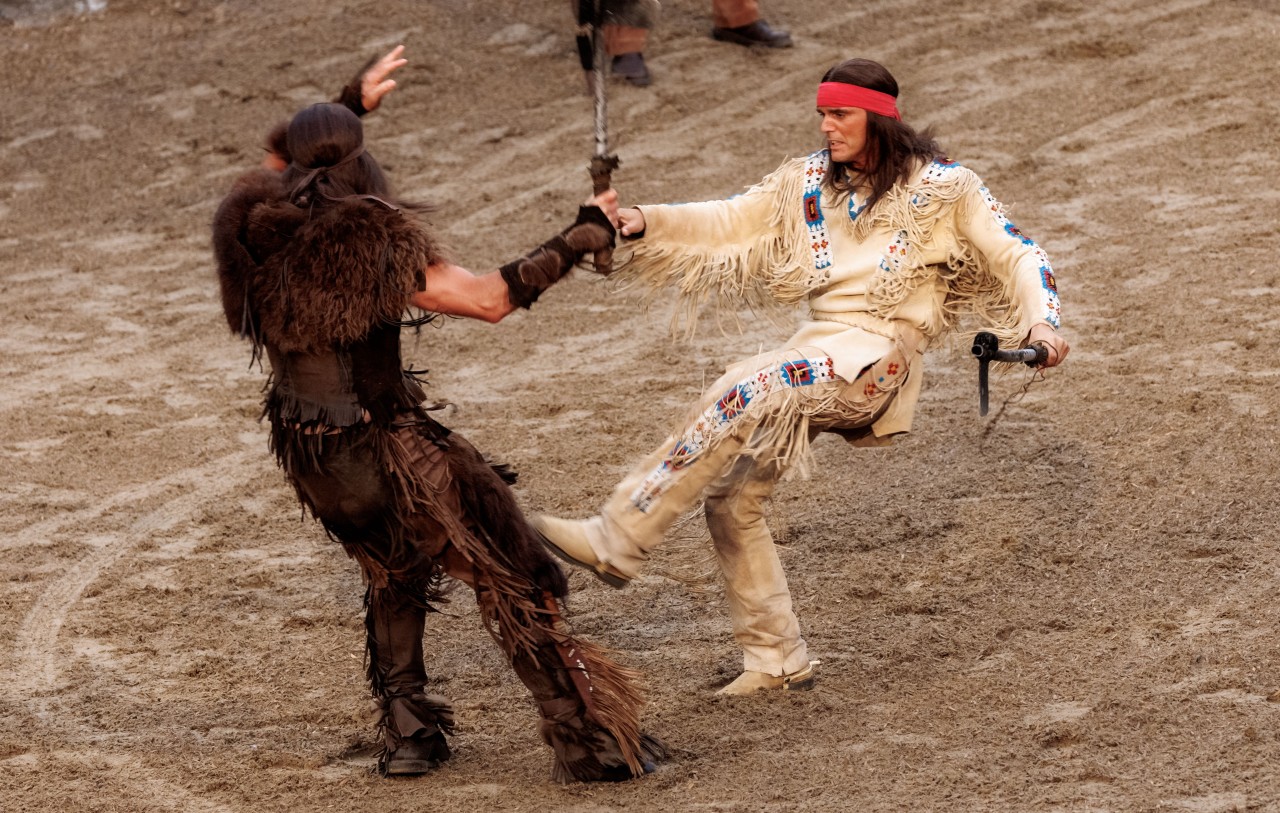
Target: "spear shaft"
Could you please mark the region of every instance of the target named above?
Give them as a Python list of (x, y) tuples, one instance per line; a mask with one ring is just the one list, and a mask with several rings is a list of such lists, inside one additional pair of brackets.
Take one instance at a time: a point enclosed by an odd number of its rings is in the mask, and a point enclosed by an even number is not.
[[(594, 103), (594, 154), (588, 167), (589, 174), (592, 180), (593, 194), (600, 194), (612, 186), (611, 175), (620, 163), (617, 156), (610, 154), (608, 143), (607, 110), (605, 66), (607, 58), (605, 43), (601, 25), (603, 14), (598, 3), (583, 1), (580, 5), (580, 24), (586, 24), (587, 20), (583, 19), (587, 5), (591, 6), (590, 33), (590, 85)], [(594, 253), (594, 263), (596, 272), (606, 276), (612, 272), (612, 247)], [(580, 42), (580, 52), (585, 50)]]

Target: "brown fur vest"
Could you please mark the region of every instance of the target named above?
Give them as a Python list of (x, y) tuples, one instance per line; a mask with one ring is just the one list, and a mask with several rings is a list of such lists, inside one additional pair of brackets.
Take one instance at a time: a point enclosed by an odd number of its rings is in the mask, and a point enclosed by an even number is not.
[(216, 211), (213, 226), (213, 243), (225, 316), (232, 331), (253, 341), (256, 349), (267, 343), (284, 352), (319, 352), (361, 340), (377, 325), (399, 321), (407, 311), (411, 294), (423, 288), (425, 266), (441, 259), (440, 248), (420, 224), (399, 211), (377, 201), (353, 197), (307, 210), (290, 203), (277, 173), (259, 169), (240, 178)]

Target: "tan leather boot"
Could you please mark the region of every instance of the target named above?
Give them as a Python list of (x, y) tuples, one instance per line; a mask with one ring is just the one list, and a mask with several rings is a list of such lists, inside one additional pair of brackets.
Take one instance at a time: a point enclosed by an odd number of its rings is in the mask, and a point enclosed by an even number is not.
[(745, 695), (764, 690), (809, 690), (813, 688), (816, 679), (815, 666), (820, 662), (812, 660), (806, 667), (791, 674), (776, 676), (763, 672), (746, 670), (733, 681), (718, 691), (716, 695), (736, 696)]
[(546, 515), (534, 515), (529, 522), (539, 532), (546, 547), (556, 556), (570, 564), (591, 570), (604, 582), (615, 588), (626, 587), (631, 577), (619, 571), (606, 562), (600, 561), (590, 540), (594, 535), (598, 542), (603, 539), (605, 533), (603, 517), (598, 516), (583, 520), (566, 520)]

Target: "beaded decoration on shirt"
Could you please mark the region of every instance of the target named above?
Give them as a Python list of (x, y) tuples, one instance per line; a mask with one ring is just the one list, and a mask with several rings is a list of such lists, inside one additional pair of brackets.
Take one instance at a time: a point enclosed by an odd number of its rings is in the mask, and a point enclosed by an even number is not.
[[(829, 167), (829, 150), (821, 150), (809, 156), (806, 161), (803, 191), (803, 201), (804, 219), (808, 232), (815, 270), (822, 272), (830, 268), (833, 262), (828, 231), (821, 205), (821, 187)], [(851, 223), (866, 209), (867, 201), (858, 202), (855, 196), (851, 194), (848, 199), (847, 210)]]
[(987, 206), (993, 217), (1006, 233), (1019, 240), (1026, 246), (1030, 247), (1038, 264), (1042, 295), (1041, 302), (1044, 319), (1056, 329), (1060, 326), (1061, 307), (1054, 274), (1047, 255), (1041, 247), (1023, 233), (1004, 213), (1001, 205), (991, 194), (986, 186), (982, 186), (980, 191)]
[(904, 230), (900, 230), (886, 248), (882, 256), (879, 266), (880, 272), (884, 274), (897, 275), (903, 271), (903, 267), (911, 250), (911, 246), (908, 239), (908, 233)]
[[(930, 186), (947, 178), (950, 172), (960, 165), (944, 158), (937, 158), (925, 167), (918, 185), (911, 198), (911, 204), (918, 208), (924, 208), (932, 201)], [(908, 231), (899, 230), (884, 251), (879, 266), (880, 274), (896, 277), (902, 274), (912, 248), (908, 238)]]

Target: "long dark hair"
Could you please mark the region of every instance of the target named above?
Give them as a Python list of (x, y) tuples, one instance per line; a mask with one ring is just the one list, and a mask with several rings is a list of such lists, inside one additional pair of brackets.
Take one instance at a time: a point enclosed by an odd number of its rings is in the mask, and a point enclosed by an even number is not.
[(312, 208), (353, 196), (367, 197), (392, 207), (421, 211), (430, 208), (422, 204), (393, 199), (387, 177), (374, 157), (364, 149), (363, 127), (360, 118), (345, 106), (331, 103), (310, 105), (297, 113), (289, 123), (286, 134), (287, 149), (291, 162), (283, 172), (282, 179), (291, 201), (301, 206)]
[[(861, 183), (868, 183), (872, 189), (867, 206), (872, 207), (897, 183), (907, 181), (917, 166), (944, 155), (929, 129), (919, 132), (895, 118), (867, 111), (867, 138), (865, 166), (856, 167), (848, 163), (832, 161), (826, 182), (835, 192), (850, 192)], [(824, 74), (821, 82), (839, 82), (871, 89), (897, 97), (900, 91), (896, 80), (884, 66), (870, 59), (853, 58), (835, 65)]]

